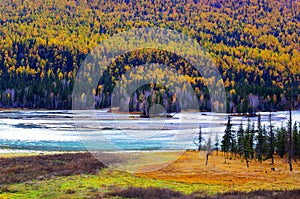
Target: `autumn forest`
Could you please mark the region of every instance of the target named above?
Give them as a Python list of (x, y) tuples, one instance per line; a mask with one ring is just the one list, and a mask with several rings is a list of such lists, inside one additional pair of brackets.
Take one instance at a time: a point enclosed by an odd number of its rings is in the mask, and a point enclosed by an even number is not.
[[(178, 31), (196, 39), (209, 53), (222, 77), (227, 95), (226, 107), (228, 112), (243, 113), (254, 111), (265, 111), (286, 110), (291, 104), (293, 108), (300, 108), (300, 97), (299, 93), (300, 83), (300, 1), (272, 0), (214, 0), (210, 1), (198, 0), (187, 0), (183, 1), (171, 0), (114, 0), (110, 1), (102, 0), (64, 0), (60, 1), (46, 0), (1, 0), (0, 7), (1, 16), (0, 21), (0, 108), (29, 108), (72, 109), (72, 92), (77, 72), (88, 53), (102, 41), (115, 34), (135, 28), (156, 26)], [(172, 66), (178, 71), (186, 76), (196, 93), (200, 111), (211, 110), (208, 91), (201, 75), (196, 71), (182, 58), (165, 52), (147, 50), (142, 52), (138, 51), (131, 52), (128, 56), (133, 59), (119, 58), (117, 62), (111, 64), (95, 90), (96, 108), (102, 108), (109, 107), (112, 90), (117, 80), (132, 67), (150, 62), (161, 63)], [(153, 102), (164, 104), (169, 112), (177, 111), (178, 107), (172, 106), (174, 94), (166, 88), (158, 85), (148, 85), (148, 87), (136, 91), (130, 106), (131, 111), (139, 111), (139, 104), (146, 100)], [(152, 90), (150, 99), (145, 99), (143, 90)], [(167, 71), (161, 71), (163, 75), (167, 75)]]

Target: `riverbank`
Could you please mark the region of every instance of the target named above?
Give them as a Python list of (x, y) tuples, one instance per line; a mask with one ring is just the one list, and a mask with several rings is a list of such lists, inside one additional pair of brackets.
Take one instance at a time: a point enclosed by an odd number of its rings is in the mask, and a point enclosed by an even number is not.
[(29, 156), (46, 155), (63, 154), (69, 154), (80, 153), (84, 153), (87, 151), (51, 151), (33, 150), (16, 149), (6, 148), (1, 148), (0, 146), (0, 158), (18, 157)]

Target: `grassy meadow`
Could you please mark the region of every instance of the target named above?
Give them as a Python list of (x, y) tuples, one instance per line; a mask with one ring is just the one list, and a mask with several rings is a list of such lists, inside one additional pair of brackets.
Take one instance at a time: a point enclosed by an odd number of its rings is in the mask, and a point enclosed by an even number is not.
[[(157, 171), (133, 174), (121, 171), (115, 170), (100, 163), (87, 153), (48, 155), (37, 155), (21, 157), (17, 157), (14, 155), (0, 159), (1, 170), (0, 191), (0, 198), (102, 198), (120, 198), (124, 197), (129, 198), (133, 197), (140, 198), (156, 198), (160, 197), (167, 198), (226, 198), (226, 195), (217, 195), (220, 194), (232, 194), (236, 196), (242, 192), (246, 192), (259, 191), (251, 193), (255, 195), (263, 193), (263, 199), (275, 195), (279, 197), (280, 194), (276, 192), (268, 192), (268, 197), (265, 191), (261, 192), (258, 190), (280, 190), (284, 191), (295, 190), (290, 193), (292, 197), (299, 194), (300, 184), (300, 163), (293, 162), (294, 169), (293, 173), (289, 171), (286, 159), (275, 158), (275, 165), (271, 165), (269, 159), (262, 163), (252, 160), (248, 169), (245, 162), (238, 158), (225, 157), (220, 152), (218, 155), (212, 154), (209, 158), (208, 165), (205, 165), (205, 152), (187, 151), (180, 157), (170, 165)], [(275, 168), (274, 172), (271, 168)]]

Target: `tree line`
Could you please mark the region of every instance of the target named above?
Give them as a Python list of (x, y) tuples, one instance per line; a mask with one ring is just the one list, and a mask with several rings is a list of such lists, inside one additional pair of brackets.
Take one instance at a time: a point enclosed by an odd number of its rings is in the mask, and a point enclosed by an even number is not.
[[(261, 118), (260, 114), (257, 118), (257, 125), (256, 125), (248, 119), (246, 126), (245, 128), (242, 122), (241, 122), (237, 131), (232, 130), (231, 118), (229, 115), (224, 134), (222, 138), (220, 148), (222, 153), (227, 157), (234, 158), (238, 157), (245, 160), (247, 167), (249, 167), (250, 160), (256, 160), (260, 162), (265, 161), (271, 159), (271, 164), (275, 164), (274, 156), (278, 156), (281, 158), (292, 158), (288, 161), (296, 161), (300, 160), (300, 123), (296, 122), (292, 125), (292, 129), (287, 128), (282, 125), (281, 127), (275, 129), (272, 125), (271, 113), (269, 116), (269, 125), (261, 125)], [(218, 148), (220, 144), (216, 142), (215, 146)], [(288, 134), (291, 133), (291, 136)]]
[[(275, 164), (275, 157), (286, 158), (291, 171), (293, 170), (292, 163), (300, 160), (300, 122), (295, 121), (292, 125), (291, 117), (287, 128), (282, 125), (276, 129), (272, 124), (271, 112), (269, 118), (268, 125), (261, 125), (261, 116), (258, 114), (256, 126), (249, 117), (245, 126), (241, 120), (238, 130), (232, 130), (231, 117), (229, 115), (224, 133), (221, 140), (216, 133), (214, 142), (211, 135), (206, 140), (202, 134), (201, 125), (199, 128), (198, 138), (194, 142), (198, 149), (198, 151), (206, 151), (206, 166), (208, 163), (208, 158), (214, 150), (218, 156), (220, 151), (226, 158), (233, 159), (239, 158), (245, 160), (246, 166), (249, 167), (252, 160), (260, 162), (270, 160), (272, 166)], [(272, 170), (274, 170), (273, 166)]]

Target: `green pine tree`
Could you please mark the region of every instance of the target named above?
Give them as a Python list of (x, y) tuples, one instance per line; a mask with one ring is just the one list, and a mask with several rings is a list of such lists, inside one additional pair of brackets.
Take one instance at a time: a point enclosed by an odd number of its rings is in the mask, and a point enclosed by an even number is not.
[(239, 128), (237, 132), (237, 149), (238, 153), (240, 156), (240, 158), (244, 155), (245, 151), (245, 145), (244, 140), (245, 142), (244, 138), (245, 140), (244, 135), (244, 131), (242, 122), (241, 121)]
[(256, 142), (257, 140), (256, 149), (256, 155), (259, 162), (262, 162), (263, 151), (264, 141), (265, 143), (265, 138), (263, 132), (263, 130), (261, 124), (261, 117), (259, 114), (258, 119), (257, 127), (257, 131)]
[(232, 141), (232, 129), (231, 131), (232, 127), (231, 120), (230, 116), (228, 116), (228, 119), (225, 131), (223, 137), (222, 141), (221, 142), (221, 148), (222, 152), (227, 153), (231, 151)]
[(276, 146), (277, 150), (276, 150), (278, 155), (282, 158), (283, 158), (286, 152), (286, 141), (287, 129), (282, 126), (282, 127), (277, 129), (276, 132)]

